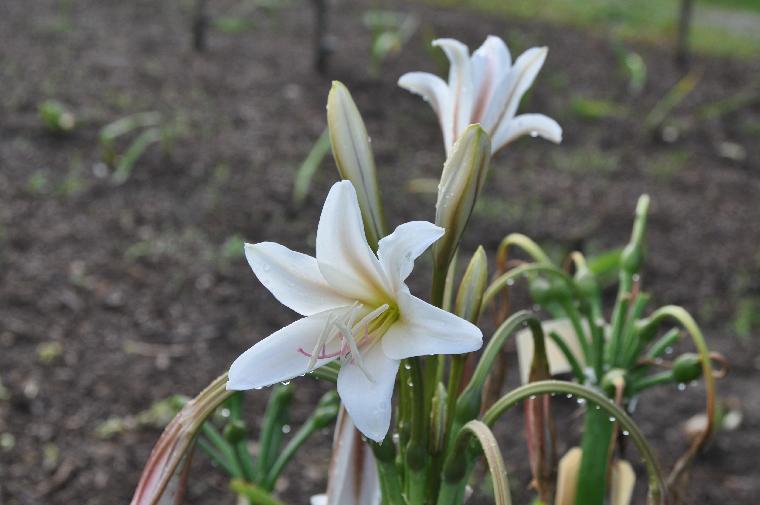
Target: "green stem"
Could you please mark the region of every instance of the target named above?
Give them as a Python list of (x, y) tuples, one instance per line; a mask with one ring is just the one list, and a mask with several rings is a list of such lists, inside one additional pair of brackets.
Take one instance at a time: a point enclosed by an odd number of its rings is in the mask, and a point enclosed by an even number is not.
[(204, 452), (206, 452), (208, 456), (218, 464), (231, 476), (235, 477), (235, 469), (217, 449), (211, 444), (203, 438), (198, 438), (198, 444)]
[(630, 395), (634, 395), (654, 386), (665, 384), (673, 381), (673, 375), (670, 370), (666, 370), (650, 375), (646, 376), (633, 382), (630, 387)]
[(586, 363), (592, 363), (591, 349), (588, 340), (581, 323), (580, 315), (574, 304), (569, 300), (564, 300), (560, 305), (571, 323), (575, 332), (577, 340), (580, 345), (586, 361)]
[(234, 492), (245, 497), (251, 505), (284, 505), (282, 502), (271, 496), (272, 495), (257, 486), (243, 481), (235, 479), (231, 481), (230, 486)]
[(586, 382), (583, 370), (573, 353), (562, 338), (554, 331), (550, 331), (549, 336), (559, 348), (570, 365), (574, 375), (577, 381), (582, 384)]
[(466, 355), (457, 355), (452, 356), (447, 395), (447, 423), (445, 432), (447, 439), (451, 431), (454, 420), (455, 411), (465, 364), (466, 360)]
[(425, 386), (423, 382), (423, 375), (419, 358), (409, 358), (411, 382), (410, 388), (412, 393), (412, 417), (410, 438), (406, 450), (405, 460), (408, 473), (406, 481), (407, 499), (410, 503), (424, 503), (426, 484), (425, 474), (427, 442), (428, 435), (426, 431), (428, 418), (425, 408), (426, 401), (425, 396)]
[(231, 476), (235, 478), (244, 478), (244, 473), (233, 448), (216, 429), (209, 422), (205, 422), (201, 428), (203, 433), (208, 439), (214, 448), (215, 447), (227, 462), (232, 469)]
[(636, 323), (642, 315), (644, 310), (649, 302), (650, 296), (641, 292), (636, 298), (634, 302), (622, 333), (622, 349), (618, 360), (615, 364), (620, 367), (628, 368), (629, 364), (629, 360), (634, 359), (639, 347), (639, 336), (636, 330)]
[(391, 433), (388, 433), (383, 441), (379, 443), (372, 441), (368, 441), (369, 445), (373, 452), (377, 466), (383, 505), (406, 505), (401, 485), (401, 480), (396, 462), (396, 449), (392, 439)]
[(602, 376), (604, 372), (604, 350), (605, 352), (604, 321), (600, 300), (596, 299), (591, 301), (591, 317), (589, 321), (589, 325), (591, 329), (592, 336), (593, 356), (593, 366), (597, 382), (601, 381)]
[(681, 333), (678, 328), (672, 328), (667, 332), (651, 346), (646, 355), (647, 358), (651, 359), (655, 359), (660, 357), (680, 339)]
[(289, 461), (294, 457), (296, 453), (300, 448), (317, 429), (317, 425), (313, 418), (309, 418), (296, 433), (276, 459), (269, 470), (265, 479), (261, 487), (268, 491), (273, 491), (277, 479), (280, 475)]
[(575, 505), (603, 505), (607, 488), (607, 470), (614, 423), (607, 412), (590, 404), (586, 408), (584, 426), (581, 445), (582, 452), (580, 468), (578, 476)]
[(621, 269), (619, 276), (620, 276), (618, 293), (613, 311), (611, 327), (610, 342), (608, 350), (608, 362), (615, 363), (619, 359), (618, 354), (620, 351), (623, 326), (626, 320), (628, 309), (630, 302), (630, 292), (632, 284), (632, 274)]
[(328, 381), (333, 383), (337, 383), (337, 379), (339, 367), (331, 367), (326, 365), (309, 372), (309, 376), (310, 375), (316, 378)]
[(506, 272), (495, 279), (487, 288), (483, 296), (480, 311), (482, 314), (497, 295), (515, 279), (520, 276), (533, 272), (546, 273), (557, 276), (567, 283), (570, 288), (574, 290), (573, 280), (567, 273), (553, 265), (531, 263), (516, 267)]
[(280, 449), (282, 438), (282, 427), (285, 423), (288, 407), (292, 398), (292, 387), (289, 385), (277, 385), (272, 390), (261, 429), (259, 454), (256, 463), (256, 475), (258, 478), (258, 483), (263, 483), (269, 471), (271, 465)]

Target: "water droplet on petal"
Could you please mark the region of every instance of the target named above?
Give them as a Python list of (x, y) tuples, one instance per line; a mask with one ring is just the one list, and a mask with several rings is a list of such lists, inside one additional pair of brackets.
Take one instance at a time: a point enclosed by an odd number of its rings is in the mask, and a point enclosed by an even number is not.
[(530, 131), (529, 135), (534, 138), (537, 137), (538, 137), (539, 133), (537, 131), (533, 130), (534, 131)]

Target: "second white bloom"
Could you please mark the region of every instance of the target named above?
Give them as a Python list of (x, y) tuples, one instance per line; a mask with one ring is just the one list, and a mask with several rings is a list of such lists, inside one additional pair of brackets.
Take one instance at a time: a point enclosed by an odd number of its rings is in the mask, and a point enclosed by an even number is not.
[(333, 186), (324, 205), (317, 232), (316, 258), (292, 251), (276, 243), (247, 244), (245, 250), (250, 266), (263, 285), (282, 303), (305, 317), (272, 334), (243, 353), (230, 367), (228, 389), (238, 390), (264, 387), (299, 376), (336, 359), (342, 362), (337, 384), (338, 392), (357, 429), (370, 439), (380, 442), (388, 432), (391, 416), (391, 399), (400, 360), (410, 357), (433, 354), (459, 354), (477, 350), (482, 344), (482, 334), (477, 327), (412, 295), (404, 282), (413, 269), (414, 260), (443, 235), (444, 230), (428, 222), (419, 221), (402, 224), (391, 234), (379, 241), (377, 256), (368, 245), (354, 188), (350, 182), (342, 181)]
[(422, 72), (411, 72), (402, 76), (398, 82), (401, 87), (422, 96), (431, 104), (439, 119), (447, 155), (453, 145), (469, 124), (478, 123), (490, 135), (493, 154), (522, 135), (540, 136), (556, 143), (562, 140), (562, 129), (556, 121), (542, 114), (531, 113), (516, 115), (520, 101), (533, 83), (545, 60), (547, 48), (531, 48), (521, 54), (513, 64), (509, 50), (501, 37), (489, 36), (483, 44), (470, 56), (467, 46), (456, 40), (447, 38), (434, 40), (432, 45), (440, 47), (444, 51), (450, 62), (448, 82), (433, 74)]

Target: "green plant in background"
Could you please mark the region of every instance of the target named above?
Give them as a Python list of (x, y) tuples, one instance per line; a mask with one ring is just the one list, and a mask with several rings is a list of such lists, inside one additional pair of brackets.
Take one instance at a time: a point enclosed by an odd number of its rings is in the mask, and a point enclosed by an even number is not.
[(309, 193), (311, 186), (312, 179), (326, 156), (330, 151), (330, 146), (329, 131), (325, 129), (313, 146), (307, 156), (301, 164), (295, 175), (292, 196), (293, 204), (295, 208), (301, 207)]
[[(136, 163), (149, 147), (155, 144), (160, 144), (165, 153), (170, 153), (176, 140), (184, 133), (185, 127), (180, 119), (170, 122), (165, 121), (159, 112), (142, 112), (123, 117), (104, 126), (100, 131), (99, 137), (103, 161), (114, 168), (111, 178), (112, 183), (119, 186), (128, 180)], [(130, 136), (132, 137), (125, 150), (119, 153), (116, 145), (119, 140)]]
[(70, 133), (76, 126), (77, 122), (74, 113), (61, 103), (55, 100), (47, 100), (39, 105), (38, 111), (40, 119), (45, 127), (50, 131), (57, 134)]
[[(714, 377), (723, 373), (713, 371), (712, 360), (724, 361), (719, 355), (709, 352), (701, 332), (691, 316), (684, 309), (674, 306), (664, 306), (644, 315), (652, 296), (641, 290), (640, 273), (643, 267), (645, 230), (649, 198), (643, 195), (639, 201), (631, 240), (622, 251), (618, 267), (618, 294), (609, 322), (605, 320), (602, 295), (597, 277), (581, 253), (573, 252), (569, 259), (575, 270), (573, 275), (550, 260), (538, 245), (523, 235), (515, 234), (506, 237), (499, 248), (498, 260), (504, 272), (484, 295), (485, 302), (492, 300), (498, 291), (520, 276), (529, 278), (532, 300), (563, 325), (547, 326), (548, 337), (557, 350), (554, 355), (556, 370), (570, 372), (575, 381), (603, 392), (618, 405), (632, 412), (640, 394), (650, 388), (665, 384), (677, 385), (679, 391), (702, 376), (705, 381), (708, 425), (712, 427), (715, 408)], [(618, 433), (615, 422), (592, 406), (587, 406), (577, 481), (576, 504), (600, 504), (604, 502), (609, 462), (615, 459)], [(710, 431), (708, 427), (678, 461), (668, 481), (669, 485), (675, 485), (689, 462), (709, 439)], [(673, 359), (666, 356), (684, 335), (677, 327), (670, 327), (671, 323), (682, 327), (693, 342), (698, 353), (685, 353)], [(521, 248), (533, 259), (508, 270), (508, 250), (513, 247)], [(520, 352), (531, 353), (530, 349), (523, 348)], [(518, 345), (528, 343), (524, 338)]]
[(628, 83), (628, 90), (629, 94), (636, 96), (641, 93), (646, 83), (647, 77), (647, 67), (645, 61), (638, 52), (628, 50), (621, 44), (616, 44), (615, 51), (621, 73), (625, 76)]
[(370, 53), (369, 74), (373, 77), (378, 77), (383, 63), (390, 57), (399, 53), (407, 42), (411, 39), (418, 27), (418, 22), (415, 15), (392, 11), (370, 10), (365, 13), (363, 19), (365, 26), (370, 30), (372, 38)]
[[(427, 98), (439, 118), (447, 156), (438, 186), (434, 223), (410, 220), (389, 233), (368, 132), (347, 87), (335, 81), (328, 97), (327, 118), (330, 145), (341, 180), (330, 188), (317, 228), (315, 257), (269, 242), (245, 245), (244, 252), (254, 274), (276, 299), (302, 317), (258, 342), (238, 357), (228, 371), (182, 408), (156, 444), (133, 498), (133, 505), (158, 504), (170, 488), (180, 500), (196, 443), (231, 477), (231, 488), (250, 504), (277, 505), (275, 483), (306, 439), (338, 417), (326, 494), (315, 496), (311, 503), (357, 505), (462, 505), (482, 458), (491, 474), (488, 481), (497, 505), (511, 504), (509, 477), (493, 424), (518, 403), (525, 409), (529, 462), (538, 503), (565, 505), (626, 505), (631, 499), (636, 473), (617, 448), (623, 436), (635, 446), (646, 470), (650, 504), (663, 503), (690, 461), (709, 438), (715, 415), (713, 360), (722, 359), (709, 351), (693, 318), (681, 307), (665, 306), (644, 315), (650, 297), (640, 291), (648, 197), (639, 200), (631, 241), (619, 252), (613, 251), (588, 262), (578, 251), (571, 254), (568, 269), (556, 265), (537, 244), (520, 233), (507, 236), (497, 250), (498, 272), (490, 282), (486, 249), (477, 247), (460, 278), (455, 271), (460, 244), (483, 188), (493, 154), (525, 134), (560, 142), (562, 131), (554, 119), (538, 114), (516, 114), (519, 104), (542, 65), (547, 50), (533, 47), (513, 62), (503, 40), (491, 36), (475, 53), (453, 38), (436, 41), (452, 62), (448, 81), (426, 73), (406, 73), (399, 84)], [(630, 415), (639, 393), (665, 383), (684, 385), (701, 377), (705, 380), (707, 424), (665, 481), (653, 452)], [(586, 412), (581, 444), (557, 462), (550, 396), (559, 394), (576, 399)], [(308, 375), (336, 387), (324, 395), (302, 427), (285, 443), (293, 378)], [(257, 389), (274, 386), (259, 434), (257, 458), (252, 458), (241, 390)], [(556, 320), (542, 322), (535, 311), (508, 312), (507, 289), (520, 277), (528, 278), (533, 300)], [(405, 282), (416, 261), (430, 247), (433, 269), (429, 303), (412, 295)], [(525, 384), (503, 395), (505, 346), (514, 335), (521, 350)], [(613, 270), (618, 274), (618, 296), (607, 323), (598, 277)], [(681, 338), (681, 330), (668, 327), (671, 321), (684, 328), (698, 350), (667, 360), (668, 349)], [(497, 329), (485, 342), (479, 326), (489, 308), (495, 309)], [(507, 252), (517, 246), (533, 261), (511, 261)], [(552, 380), (559, 368), (565, 367), (573, 380)]]

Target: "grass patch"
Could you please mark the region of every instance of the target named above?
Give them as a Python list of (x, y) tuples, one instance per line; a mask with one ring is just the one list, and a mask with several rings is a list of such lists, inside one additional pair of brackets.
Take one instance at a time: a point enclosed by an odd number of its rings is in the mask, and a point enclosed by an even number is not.
[[(423, 0), (428, 3), (449, 7), (462, 7), (507, 17), (540, 20), (594, 30), (606, 29), (625, 39), (674, 44), (680, 0), (638, 0), (634, 2), (615, 0), (587, 0), (574, 2), (561, 0)], [(741, 33), (731, 29), (730, 24), (710, 22), (715, 16), (700, 16), (701, 12), (708, 10), (724, 11), (730, 9), (756, 16), (760, 11), (760, 3), (755, 0), (711, 0), (707, 2), (696, 2), (691, 37), (692, 48), (697, 52), (715, 55), (729, 55), (748, 57), (760, 54), (760, 33)]]

